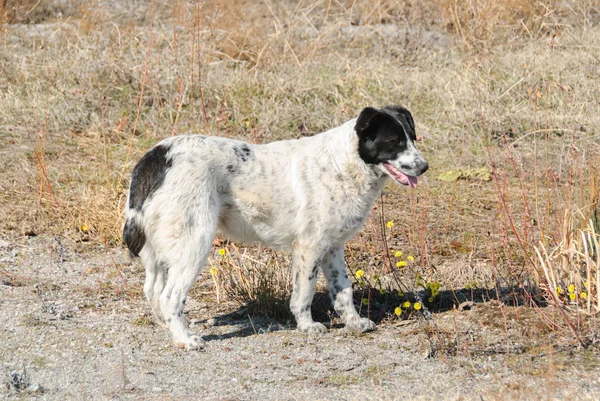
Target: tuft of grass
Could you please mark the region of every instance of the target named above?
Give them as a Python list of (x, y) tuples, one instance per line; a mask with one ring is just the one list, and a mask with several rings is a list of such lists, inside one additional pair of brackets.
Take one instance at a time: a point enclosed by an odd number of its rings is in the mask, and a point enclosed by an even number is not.
[(131, 324), (135, 326), (144, 327), (152, 327), (156, 325), (154, 321), (149, 315), (145, 314), (144, 315), (136, 317), (137, 318), (132, 319)]
[(260, 313), (277, 318), (291, 318), (289, 307), (289, 298), (291, 294), (291, 279), (289, 265), (289, 261), (277, 252), (261, 249), (256, 255), (247, 248), (241, 248), (231, 243), (225, 248), (219, 248), (206, 265), (214, 283), (217, 300), (221, 298), (221, 292), (229, 299), (248, 305), (251, 311)]
[(578, 216), (567, 210), (565, 214), (564, 234), (563, 239), (548, 251), (542, 241), (535, 249), (540, 268), (540, 285), (544, 290), (548, 299), (558, 306), (565, 307), (578, 311), (584, 311), (588, 314), (600, 313), (599, 281), (600, 275), (600, 255), (599, 251), (600, 237), (593, 220), (588, 220), (588, 225), (578, 229), (574, 229), (574, 219)]

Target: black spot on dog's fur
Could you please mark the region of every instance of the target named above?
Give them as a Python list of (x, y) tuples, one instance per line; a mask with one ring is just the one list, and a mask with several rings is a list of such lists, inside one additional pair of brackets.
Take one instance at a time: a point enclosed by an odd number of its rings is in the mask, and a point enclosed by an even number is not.
[(159, 264), (159, 270), (162, 270), (166, 276), (168, 274), (170, 267), (170, 266), (167, 262), (163, 261), (160, 261)]
[(238, 158), (243, 162), (247, 161), (251, 155), (251, 150), (247, 144), (245, 144), (238, 147), (234, 147), (234, 152), (237, 158)]
[(164, 181), (167, 171), (172, 165), (172, 159), (166, 157), (170, 147), (163, 145), (157, 145), (145, 154), (133, 169), (130, 190), (129, 209), (141, 210), (146, 199), (151, 196), (158, 189), (159, 189)]
[(196, 219), (196, 218), (195, 214), (191, 213), (188, 213), (186, 224), (188, 229), (191, 229), (195, 227)]
[(312, 268), (311, 275), (309, 275), (308, 280), (311, 281), (316, 277), (320, 263), (320, 261), (317, 262), (316, 261)]
[(232, 174), (233, 174), (237, 171), (235, 166), (233, 165), (228, 165), (227, 167), (227, 171)]
[(123, 233), (123, 237), (124, 241), (132, 255), (136, 257), (139, 256), (139, 253), (144, 246), (146, 241), (146, 237), (144, 232), (141, 226), (136, 222), (132, 219), (128, 219), (124, 227)]

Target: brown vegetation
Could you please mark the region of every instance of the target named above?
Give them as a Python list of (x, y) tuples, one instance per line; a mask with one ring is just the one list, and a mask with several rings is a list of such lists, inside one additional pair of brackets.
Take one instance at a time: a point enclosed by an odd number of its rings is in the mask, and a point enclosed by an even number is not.
[[(121, 217), (129, 173), (137, 158), (164, 136), (190, 132), (239, 137), (256, 143), (317, 133), (356, 116), (364, 106), (399, 103), (411, 108), (424, 141), (421, 147), (432, 167), (416, 192), (390, 186), (360, 236), (346, 247), (350, 270), (365, 270), (364, 291), (420, 291), (429, 282), (439, 282), (448, 292), (468, 286), (498, 289), (520, 287), (519, 302), (531, 304), (542, 298), (576, 313), (595, 315), (598, 311), (598, 134), (600, 61), (595, 52), (600, 35), (598, 5), (592, 1), (475, 0), (465, 1), (263, 1), (226, 0), (211, 2), (163, 1), (141, 2), (47, 2), (3, 0), (0, 4), (0, 137), (3, 145), (0, 151), (0, 232), (8, 236), (55, 234), (82, 243), (120, 244)], [(286, 296), (285, 256), (231, 246), (228, 262), (213, 258), (210, 265), (219, 268), (215, 288), (223, 288), (223, 295), (247, 302)], [(416, 257), (406, 268), (396, 268), (391, 249)], [(275, 280), (258, 267), (267, 262), (284, 270)], [(574, 285), (575, 299), (570, 299), (569, 286)]]

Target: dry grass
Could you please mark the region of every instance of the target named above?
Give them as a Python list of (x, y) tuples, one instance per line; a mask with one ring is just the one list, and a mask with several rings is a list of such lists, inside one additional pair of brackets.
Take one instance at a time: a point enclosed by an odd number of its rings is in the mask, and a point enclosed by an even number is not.
[[(231, 0), (212, 2), (161, 1), (145, 2), (14, 2), (0, 2), (1, 33), (0, 86), (0, 174), (0, 232), (6, 235), (62, 234), (78, 242), (119, 244), (122, 220), (121, 213), (131, 166), (149, 147), (165, 136), (188, 132), (239, 137), (256, 143), (317, 133), (354, 117), (364, 106), (403, 103), (413, 111), (419, 132), (425, 139), (421, 147), (433, 167), (416, 192), (390, 186), (362, 233), (347, 246), (348, 265), (353, 273), (361, 269), (372, 286), (390, 291), (422, 289), (427, 282), (438, 282), (448, 291), (476, 283), (480, 287), (520, 285), (536, 300), (546, 286), (542, 265), (554, 270), (554, 255), (568, 255), (559, 280), (565, 286), (578, 276), (578, 291), (597, 257), (593, 233), (586, 227), (598, 204), (598, 134), (600, 61), (595, 52), (600, 35), (598, 7), (593, 1), (574, 0), (566, 2), (522, 0), (443, 2), (348, 1), (254, 2)], [(220, 296), (272, 305), (290, 292), (283, 257), (266, 251), (230, 246), (228, 259), (211, 261), (219, 270)], [(451, 182), (437, 179), (441, 174), (460, 169), (488, 169), (489, 180), (465, 175)], [(409, 254), (416, 260), (403, 269), (394, 265)], [(569, 228), (564, 228), (565, 209), (572, 211)], [(598, 291), (590, 289), (588, 301), (595, 305)], [(262, 264), (279, 265), (275, 277)], [(548, 253), (535, 257), (541, 242)], [(405, 253), (398, 259), (388, 253), (392, 250)], [(387, 230), (385, 222), (394, 220), (394, 229)], [(598, 286), (591, 273), (589, 286)]]

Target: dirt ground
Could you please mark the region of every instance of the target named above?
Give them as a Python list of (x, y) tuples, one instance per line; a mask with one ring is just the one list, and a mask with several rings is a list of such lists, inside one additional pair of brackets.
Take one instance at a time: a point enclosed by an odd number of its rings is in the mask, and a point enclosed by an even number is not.
[[(147, 304), (141, 295), (143, 272), (137, 262), (131, 263), (124, 250), (91, 246), (84, 250), (58, 237), (51, 238), (39, 236), (0, 242), (0, 325), (2, 376), (0, 399), (405, 399), (597, 399), (600, 389), (598, 352), (593, 349), (579, 350), (563, 338), (560, 330), (544, 330), (539, 314), (528, 308), (501, 307), (497, 302), (476, 303), (469, 309), (434, 313), (433, 322), (417, 317), (407, 320), (380, 321), (376, 331), (358, 336), (335, 326), (325, 336), (310, 336), (296, 332), (290, 322), (249, 315), (244, 307), (231, 304), (217, 305), (207, 281), (201, 278), (195, 293), (208, 295), (189, 300), (186, 308), (193, 330), (202, 334), (207, 343), (203, 352), (188, 352), (173, 347), (167, 331), (153, 324)], [(567, 344), (561, 348), (549, 347), (549, 343)]]
[[(587, 302), (598, 301), (600, 257), (566, 261), (565, 255), (582, 255), (582, 248), (565, 242), (586, 233), (597, 238), (600, 228), (587, 230), (588, 218), (600, 203), (600, 103), (599, 74), (600, 9), (596, 2), (587, 0), (401, 1), (278, 1), (0, 0), (0, 399), (251, 399), (465, 399), (600, 399), (600, 360), (597, 310), (583, 314), (582, 289), (588, 287)], [(414, 114), (423, 152), (432, 165), (415, 192), (389, 187), (365, 228), (346, 247), (347, 262), (354, 278), (361, 268), (373, 293), (412, 290), (420, 280), (441, 284), (440, 303), (447, 302), (428, 319), (420, 312), (401, 320), (393, 314), (399, 298), (377, 311), (360, 311), (378, 322), (377, 331), (360, 335), (347, 332), (315, 302), (312, 313), (332, 328), (322, 337), (296, 333), (293, 321), (267, 316), (223, 293), (219, 297), (208, 273), (193, 287), (185, 309), (192, 330), (206, 339), (205, 350), (189, 352), (173, 347), (168, 331), (154, 324), (142, 292), (143, 268), (120, 246), (127, 184), (133, 164), (157, 141), (178, 133), (206, 133), (261, 143), (316, 134), (357, 116), (362, 107), (404, 103)], [(239, 272), (246, 282), (260, 281), (271, 293), (289, 293), (285, 256), (254, 247), (249, 257), (230, 243), (227, 258), (217, 259), (219, 272)], [(548, 290), (538, 306), (511, 306), (509, 290), (520, 285), (541, 294), (544, 288), (567, 289), (573, 283), (580, 291), (563, 294), (558, 307), (541, 307), (554, 292)], [(552, 286), (542, 281), (541, 266), (531, 260), (540, 244), (547, 246), (546, 267), (558, 277)], [(392, 270), (400, 250), (414, 261), (398, 274), (404, 287), (387, 285), (399, 270)], [(255, 271), (266, 264), (272, 268), (266, 276)], [(485, 289), (499, 288), (504, 293), (491, 297)], [(566, 324), (560, 308), (568, 311), (572, 330)]]

